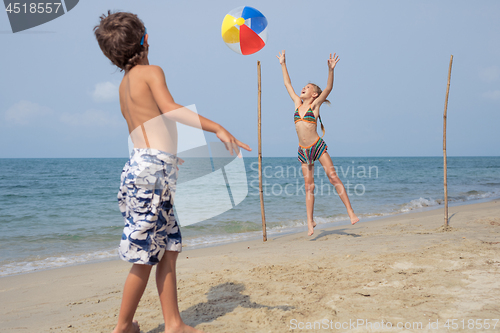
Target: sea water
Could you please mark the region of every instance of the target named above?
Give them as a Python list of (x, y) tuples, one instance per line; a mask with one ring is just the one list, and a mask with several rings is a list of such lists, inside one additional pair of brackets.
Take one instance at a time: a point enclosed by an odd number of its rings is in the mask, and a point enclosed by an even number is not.
[[(121, 236), (123, 221), (116, 199), (120, 181), (120, 173), (127, 159), (114, 158), (48, 159), (0, 159), (0, 277), (81, 263), (117, 258), (117, 249)], [(357, 157), (357, 158), (333, 158), (337, 173), (345, 186), (353, 207), (363, 223), (377, 217), (398, 214), (440, 206), (443, 202), (443, 161), (441, 157)], [(268, 235), (306, 230), (306, 218), (304, 184), (300, 164), (296, 158), (263, 158), (263, 192)], [(181, 227), (185, 250), (193, 248), (262, 237), (262, 225), (259, 194), (257, 158), (244, 158), (249, 194), (240, 204), (222, 214), (199, 223)], [(450, 205), (500, 198), (500, 157), (448, 157), (448, 192)], [(350, 224), (345, 208), (319, 163), (315, 164), (315, 220), (320, 228), (324, 226)], [(225, 204), (221, 198), (213, 197), (213, 208)], [(191, 209), (197, 209), (194, 201)], [(179, 175), (184, 171), (181, 165)]]

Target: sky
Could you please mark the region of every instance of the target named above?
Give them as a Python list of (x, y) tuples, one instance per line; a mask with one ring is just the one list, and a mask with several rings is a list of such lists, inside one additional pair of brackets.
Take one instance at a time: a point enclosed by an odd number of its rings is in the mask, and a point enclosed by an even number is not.
[[(277, 53), (285, 48), (288, 68), (295, 92), (311, 81), (324, 88), (328, 77), (327, 61), (329, 54), (336, 52), (340, 59), (335, 70), (334, 88), (329, 98), (333, 105), (321, 107), (321, 116), (326, 129), (325, 139), (331, 157), (398, 156), (442, 156), (443, 115), (450, 55), (454, 56), (448, 108), (447, 149), (448, 156), (500, 156), (500, 2), (496, 0), (468, 1), (455, 0), (429, 1), (329, 1), (213, 1), (163, 1), (102, 0), (79, 2), (75, 8), (59, 18), (26, 31), (13, 34), (6, 13), (0, 13), (0, 67), (0, 158), (81, 157), (128, 157), (127, 126), (121, 115), (118, 97), (118, 86), (123, 76), (100, 51), (92, 30), (106, 10), (133, 12), (140, 17), (148, 29), (150, 49), (149, 62), (163, 68), (169, 88), (176, 102), (183, 105), (195, 104), (200, 114), (221, 124), (240, 140), (254, 148), (243, 156), (257, 156), (257, 60), (262, 62), (262, 141), (263, 157), (296, 156), (298, 142), (293, 121), (294, 106), (284, 87)], [(225, 14), (241, 5), (249, 5), (261, 11), (269, 21), (267, 45), (255, 55), (242, 56), (232, 51), (223, 42), (219, 31)], [(218, 141), (214, 134), (206, 134), (207, 141)]]

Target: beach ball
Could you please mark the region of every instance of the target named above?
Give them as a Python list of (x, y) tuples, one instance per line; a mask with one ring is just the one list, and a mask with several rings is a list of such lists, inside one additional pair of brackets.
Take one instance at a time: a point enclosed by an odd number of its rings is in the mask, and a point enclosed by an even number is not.
[(265, 46), (267, 39), (267, 20), (261, 12), (254, 8), (248, 6), (244, 6), (235, 9), (229, 12), (224, 18), (221, 29), (222, 38), (228, 47), (239, 54), (246, 55), (252, 54), (260, 50)]

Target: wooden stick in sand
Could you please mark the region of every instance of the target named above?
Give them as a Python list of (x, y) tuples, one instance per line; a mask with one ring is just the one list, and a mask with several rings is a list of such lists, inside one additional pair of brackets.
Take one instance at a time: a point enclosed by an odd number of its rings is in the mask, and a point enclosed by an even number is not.
[(443, 121), (444, 119), (443, 126), (443, 145), (444, 167), (444, 203), (445, 207), (444, 214), (444, 225), (446, 228), (449, 224), (448, 213), (448, 202), (447, 179), (447, 165), (446, 142), (446, 132), (447, 114), (447, 110), (449, 93), (451, 74), (452, 67), (453, 55), (451, 55), (449, 67), (448, 80), (447, 85), (447, 89), (445, 103)]
[(257, 61), (258, 77), (258, 159), (259, 181), (260, 203), (261, 207), (261, 211), (263, 234), (263, 242), (267, 241), (266, 222), (265, 218), (264, 201), (262, 183), (262, 158), (261, 135), (261, 70), (260, 61)]

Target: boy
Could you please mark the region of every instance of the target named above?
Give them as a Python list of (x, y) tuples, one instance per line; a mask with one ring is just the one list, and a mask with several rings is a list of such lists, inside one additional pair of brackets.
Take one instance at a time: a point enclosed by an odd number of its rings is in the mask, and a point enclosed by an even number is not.
[(153, 265), (157, 265), (156, 280), (165, 323), (165, 332), (201, 332), (183, 323), (179, 313), (176, 290), (176, 262), (178, 254), (182, 249), (180, 229), (173, 213), (173, 198), (177, 173), (177, 142), (176, 121), (215, 133), (231, 153), (239, 153), (238, 146), (250, 151), (249, 146), (237, 140), (221, 126), (175, 103), (166, 85), (164, 73), (160, 67), (148, 64), (148, 35), (144, 25), (137, 15), (122, 12), (112, 13), (108, 10), (108, 16), (104, 15), (100, 17), (100, 24), (94, 28), (95, 35), (101, 49), (108, 58), (125, 73), (119, 88), (120, 104), (122, 113), (127, 122), (131, 140), (135, 144), (130, 158), (122, 172), (120, 189), (118, 196), (120, 209), (125, 219), (125, 226), (119, 250), (121, 259), (134, 263), (125, 283), (118, 323), (113, 332), (140, 332), (138, 322), (133, 320), (134, 315), (145, 288)]

